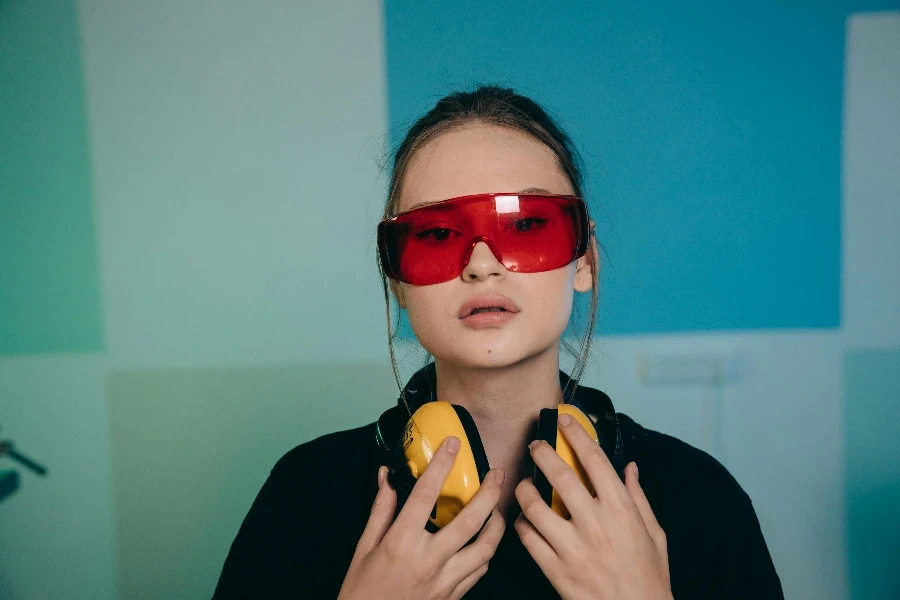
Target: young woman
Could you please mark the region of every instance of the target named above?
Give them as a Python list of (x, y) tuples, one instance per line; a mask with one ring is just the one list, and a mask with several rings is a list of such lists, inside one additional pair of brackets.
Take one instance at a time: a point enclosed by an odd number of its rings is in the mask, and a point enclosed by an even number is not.
[[(405, 599), (512, 598), (621, 599), (782, 598), (782, 591), (750, 500), (725, 468), (708, 455), (669, 436), (645, 429), (614, 409), (603, 393), (577, 384), (589, 353), (598, 299), (598, 262), (592, 224), (582, 199), (582, 175), (569, 139), (537, 104), (511, 90), (485, 86), (445, 97), (411, 128), (395, 155), (379, 248), (386, 290), (407, 313), (416, 338), (435, 360), (402, 387), (399, 409), (411, 411), (435, 398), (465, 408), (474, 421), (490, 470), (458, 515), (438, 530), (425, 528), (465, 439), (446, 437), (412, 487), (399, 497), (387, 475), (390, 449), (399, 445), (375, 424), (327, 435), (296, 447), (277, 463), (247, 516), (231, 548), (216, 591), (215, 598), (380, 598)], [(544, 441), (533, 442), (539, 412), (572, 402), (591, 418), (601, 445), (577, 421), (560, 416), (558, 430), (577, 456), (587, 483)], [(560, 350), (577, 293), (591, 292), (592, 302), (571, 379), (559, 370)], [(549, 507), (531, 476), (539, 472), (565, 503), (568, 519)]]

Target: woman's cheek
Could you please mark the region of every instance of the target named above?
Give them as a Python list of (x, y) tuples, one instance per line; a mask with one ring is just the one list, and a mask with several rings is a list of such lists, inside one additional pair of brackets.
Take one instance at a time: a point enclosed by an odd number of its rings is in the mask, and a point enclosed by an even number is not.
[(568, 323), (572, 310), (574, 295), (573, 285), (574, 281), (574, 269), (567, 267), (546, 274), (546, 279), (533, 289), (536, 293), (541, 294), (541, 304), (542, 320), (548, 329), (548, 335), (557, 337), (561, 337)]
[(557, 339), (562, 336), (568, 324), (572, 308), (572, 293), (564, 293), (549, 303), (553, 306), (548, 307), (548, 311), (549, 315), (547, 319), (549, 326), (553, 331), (548, 332), (549, 337)]
[(434, 355), (434, 349), (447, 341), (442, 339), (448, 330), (447, 316), (447, 307), (449, 300), (427, 289), (420, 288), (412, 290), (407, 293), (407, 317), (419, 343), (430, 353)]

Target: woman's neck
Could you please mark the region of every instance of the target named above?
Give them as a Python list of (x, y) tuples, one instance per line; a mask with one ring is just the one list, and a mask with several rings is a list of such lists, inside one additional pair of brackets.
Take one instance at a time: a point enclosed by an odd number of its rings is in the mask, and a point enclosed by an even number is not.
[(436, 360), (437, 386), (437, 399), (462, 406), (471, 414), (475, 422), (491, 467), (503, 469), (506, 476), (499, 504), (502, 512), (508, 516), (515, 512), (514, 489), (521, 480), (532, 475), (526, 446), (533, 438), (541, 408), (554, 408), (563, 400), (559, 380), (558, 346), (554, 346), (535, 356), (510, 366), (501, 368), (475, 368), (463, 367)]

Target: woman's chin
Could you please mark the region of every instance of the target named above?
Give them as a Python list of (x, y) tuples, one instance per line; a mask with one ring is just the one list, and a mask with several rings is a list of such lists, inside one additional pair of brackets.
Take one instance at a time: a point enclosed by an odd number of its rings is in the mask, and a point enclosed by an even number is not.
[(533, 353), (521, 348), (515, 348), (507, 346), (478, 345), (461, 349), (457, 348), (450, 354), (446, 356), (445, 360), (461, 367), (476, 368), (503, 368), (513, 366), (532, 357)]

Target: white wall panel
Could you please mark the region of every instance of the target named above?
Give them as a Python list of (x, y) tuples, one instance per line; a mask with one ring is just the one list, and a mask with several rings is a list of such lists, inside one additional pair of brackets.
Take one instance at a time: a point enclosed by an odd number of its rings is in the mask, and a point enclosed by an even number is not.
[(855, 15), (847, 21), (844, 98), (843, 169), (843, 326), (849, 344), (856, 347), (888, 347), (900, 345), (900, 12)]
[(110, 0), (82, 0), (80, 7), (92, 144), (95, 196), (108, 351), (114, 367), (282, 364), (306, 360), (347, 360), (385, 356), (384, 328), (374, 256), (374, 227), (380, 214), (383, 186), (377, 164), (386, 130), (381, 4), (356, 0), (323, 3), (293, 2), (117, 2)]
[[(752, 500), (787, 598), (845, 599), (846, 595), (845, 519), (843, 501), (843, 397), (841, 336), (839, 332), (794, 331), (680, 336), (646, 336), (598, 338), (594, 363), (584, 381), (609, 393), (619, 411), (624, 412), (646, 427), (675, 436), (712, 454), (730, 470)], [(638, 377), (639, 356), (720, 357), (737, 360), (734, 379), (721, 385), (678, 383), (650, 386)]]

